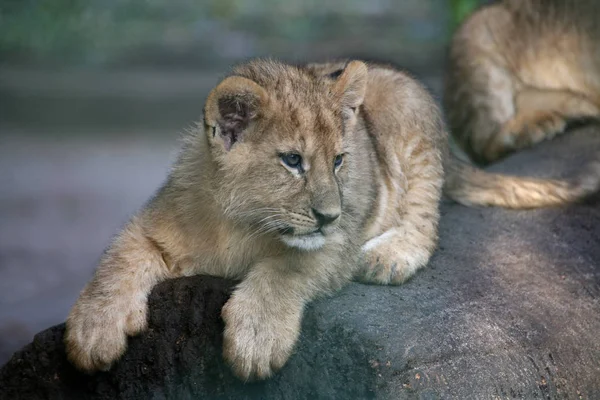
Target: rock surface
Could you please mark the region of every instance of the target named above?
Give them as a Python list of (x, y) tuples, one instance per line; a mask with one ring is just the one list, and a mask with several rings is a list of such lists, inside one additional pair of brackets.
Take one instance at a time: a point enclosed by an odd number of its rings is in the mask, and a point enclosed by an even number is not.
[[(88, 376), (78, 373), (66, 361), (62, 344), (63, 324), (41, 332), (0, 370), (0, 399), (151, 399), (174, 398), (272, 399), (385, 398), (600, 398), (600, 202), (598, 196), (584, 203), (562, 208), (526, 211), (468, 208), (449, 203), (443, 204), (439, 248), (429, 266), (402, 287), (382, 287), (353, 284), (331, 298), (315, 301), (307, 310), (298, 349), (283, 370), (268, 382), (242, 383), (233, 377), (220, 357), (222, 323), (218, 315), (234, 284), (217, 278), (197, 277), (173, 280), (159, 285), (151, 295), (150, 329), (141, 336), (130, 339), (128, 352), (110, 372)], [(588, 126), (495, 164), (493, 170), (526, 175), (557, 176), (572, 174), (600, 150), (600, 126)]]

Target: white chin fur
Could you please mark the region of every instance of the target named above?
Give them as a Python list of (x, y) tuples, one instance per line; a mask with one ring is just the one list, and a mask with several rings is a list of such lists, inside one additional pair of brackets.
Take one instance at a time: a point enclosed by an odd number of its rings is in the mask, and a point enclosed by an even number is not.
[(297, 248), (301, 250), (308, 251), (312, 251), (317, 250), (323, 247), (325, 243), (325, 239), (323, 235), (319, 233), (314, 233), (314, 234), (299, 236), (290, 236), (286, 235), (281, 237), (282, 240), (287, 246)]

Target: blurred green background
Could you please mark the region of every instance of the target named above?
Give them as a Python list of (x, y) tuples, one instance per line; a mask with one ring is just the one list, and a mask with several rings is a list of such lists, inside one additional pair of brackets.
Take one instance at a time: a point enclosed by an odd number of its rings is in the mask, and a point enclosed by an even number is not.
[(359, 57), (390, 62), (409, 70), (439, 96), (446, 47), (453, 30), (480, 0), (323, 0), (319, 1), (247, 0), (0, 0), (0, 364), (41, 329), (62, 322), (84, 284), (89, 280), (101, 251), (129, 216), (146, 201), (164, 179), (177, 148), (176, 138), (199, 117), (205, 96), (231, 64), (256, 56), (269, 56), (291, 61), (311, 61), (342, 57)]
[[(268, 56), (294, 62), (344, 57), (357, 57), (391, 62), (412, 72), (439, 92), (439, 78), (447, 44), (453, 29), (482, 0), (330, 0), (324, 1), (236, 0), (1, 0), (0, 5), (0, 102), (0, 123), (21, 128), (43, 126), (49, 132), (72, 128), (130, 126), (165, 128), (180, 127), (197, 118), (204, 95), (228, 66), (251, 57)], [(28, 111), (33, 108), (39, 110), (34, 114)]]
[(3, 0), (0, 4), (0, 51), (4, 62), (21, 63), (108, 65), (139, 64), (172, 65), (181, 63), (214, 67), (216, 63), (235, 61), (248, 56), (268, 55), (298, 58), (315, 53), (324, 56), (329, 52), (357, 51), (373, 55), (386, 55), (393, 59), (409, 55), (423, 62), (425, 53), (437, 49), (445, 43), (452, 28), (478, 4), (479, 0), (384, 0), (362, 1), (357, 0), (299, 1), (259, 0), (179, 0), (175, 1), (161, 0)]

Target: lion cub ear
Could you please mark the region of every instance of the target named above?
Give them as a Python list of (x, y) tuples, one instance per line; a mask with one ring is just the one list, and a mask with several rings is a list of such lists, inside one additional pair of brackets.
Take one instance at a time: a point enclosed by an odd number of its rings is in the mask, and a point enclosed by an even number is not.
[(355, 109), (362, 104), (366, 93), (368, 74), (368, 69), (365, 63), (358, 61), (351, 61), (341, 73), (337, 79), (335, 85), (335, 90), (340, 97), (341, 95), (342, 106), (352, 108), (350, 109)]
[(208, 134), (211, 143), (222, 141), (225, 150), (229, 151), (235, 143), (241, 141), (251, 122), (257, 118), (268, 101), (267, 92), (258, 84), (246, 78), (236, 76), (232, 76), (225, 79), (210, 92), (205, 105), (204, 114), (205, 123), (209, 128)]

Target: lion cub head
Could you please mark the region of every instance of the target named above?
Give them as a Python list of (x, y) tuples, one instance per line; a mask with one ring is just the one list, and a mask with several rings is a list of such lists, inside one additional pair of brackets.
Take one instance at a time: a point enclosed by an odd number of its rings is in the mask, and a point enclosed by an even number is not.
[(268, 61), (255, 61), (237, 68), (209, 94), (204, 111), (206, 132), (211, 154), (217, 166), (216, 197), (228, 218), (253, 228), (257, 235), (273, 235), (288, 246), (307, 251), (319, 249), (338, 231), (342, 218), (343, 190), (352, 161), (352, 139), (358, 111), (366, 92), (367, 68), (363, 62), (351, 61), (341, 71), (325, 76), (310, 70)]

